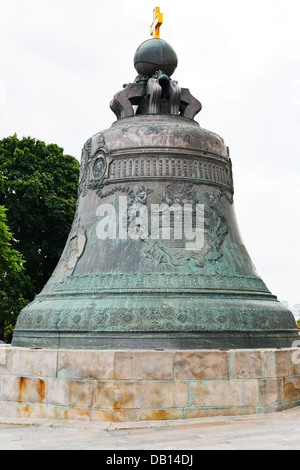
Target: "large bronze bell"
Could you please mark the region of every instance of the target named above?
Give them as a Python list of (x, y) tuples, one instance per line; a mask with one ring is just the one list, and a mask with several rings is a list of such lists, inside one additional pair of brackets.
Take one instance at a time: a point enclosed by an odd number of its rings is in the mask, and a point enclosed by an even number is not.
[(91, 137), (83, 147), (78, 202), (74, 222), (62, 256), (51, 278), (36, 299), (21, 312), (15, 329), (13, 345), (31, 347), (93, 349), (194, 349), (291, 347), (298, 335), (294, 317), (269, 291), (256, 271), (240, 236), (234, 210), (232, 169), (229, 150), (221, 136), (200, 127), (194, 119), (202, 104), (170, 77), (178, 62), (172, 49), (164, 40), (150, 39), (139, 48), (136, 60), (139, 76), (114, 97), (110, 105), (118, 120), (108, 129)]

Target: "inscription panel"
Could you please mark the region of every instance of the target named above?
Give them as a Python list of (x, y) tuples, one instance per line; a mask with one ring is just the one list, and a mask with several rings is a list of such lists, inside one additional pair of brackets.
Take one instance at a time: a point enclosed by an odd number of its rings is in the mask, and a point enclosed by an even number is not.
[(184, 158), (163, 156), (157, 157), (153, 156), (139, 157), (116, 158), (111, 162), (108, 174), (108, 178), (110, 182), (122, 180), (147, 179), (160, 179), (178, 179), (191, 180), (198, 183), (211, 183), (232, 189), (232, 178), (230, 166), (222, 162), (211, 162), (194, 158)]
[(212, 288), (223, 290), (243, 290), (270, 293), (263, 281), (259, 278), (250, 276), (233, 275), (207, 275), (199, 273), (195, 274), (190, 273), (186, 274), (179, 273), (157, 272), (155, 273), (131, 273), (107, 273), (90, 275), (76, 276), (65, 279), (64, 283), (50, 282), (46, 285), (43, 294), (50, 292), (48, 291), (62, 292), (73, 291), (78, 292), (86, 290), (86, 281), (89, 280), (89, 289), (97, 291), (119, 291), (123, 289), (130, 290), (148, 289), (152, 291), (155, 290), (164, 290), (166, 286), (171, 289), (194, 290)]

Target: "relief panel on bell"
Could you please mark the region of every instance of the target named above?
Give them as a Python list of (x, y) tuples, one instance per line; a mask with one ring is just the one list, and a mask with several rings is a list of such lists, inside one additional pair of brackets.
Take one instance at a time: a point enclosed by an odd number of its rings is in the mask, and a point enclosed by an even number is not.
[(147, 157), (139, 157), (129, 158), (117, 158), (112, 161), (108, 173), (109, 181), (121, 180), (148, 179), (146, 178), (157, 179), (185, 179), (203, 183), (205, 182), (225, 186), (231, 189), (232, 185), (231, 171), (228, 165), (224, 163), (213, 163), (198, 159), (187, 158), (183, 159), (181, 158), (155, 157), (151, 156)]

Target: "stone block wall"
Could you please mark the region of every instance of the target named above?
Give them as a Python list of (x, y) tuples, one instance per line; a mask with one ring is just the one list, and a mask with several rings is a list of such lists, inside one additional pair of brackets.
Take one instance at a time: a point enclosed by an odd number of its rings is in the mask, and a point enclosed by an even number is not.
[(266, 413), (284, 410), (300, 405), (300, 349), (256, 350), (138, 351), (45, 350), (2, 347), (0, 351), (0, 417), (17, 418), (34, 418), (103, 421), (111, 422), (186, 419), (203, 417)]

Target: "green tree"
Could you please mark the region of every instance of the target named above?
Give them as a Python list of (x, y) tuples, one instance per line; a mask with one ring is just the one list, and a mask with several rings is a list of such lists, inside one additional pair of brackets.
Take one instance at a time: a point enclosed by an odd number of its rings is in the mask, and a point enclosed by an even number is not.
[(6, 209), (2, 206), (0, 206), (0, 340), (3, 340), (5, 329), (8, 325), (13, 325), (16, 319), (16, 312), (19, 312), (27, 303), (21, 294), (17, 292), (12, 295), (12, 290), (16, 289), (18, 283), (14, 282), (17, 278), (21, 279), (23, 277), (20, 274), (24, 269), (23, 265), (24, 261), (20, 253), (16, 250), (12, 248), (11, 239), (12, 235), (6, 223)]
[(23, 260), (21, 254), (16, 250), (12, 248), (11, 239), (12, 235), (7, 225), (6, 210), (4, 206), (0, 206), (0, 279), (8, 274), (16, 273), (20, 272), (23, 268)]
[(13, 275), (8, 275), (0, 280), (0, 340), (4, 340), (7, 333), (13, 330), (15, 323), (20, 312), (29, 302), (29, 300), (25, 298), (22, 292), (28, 292), (32, 291), (32, 286), (30, 281), (30, 277), (20, 273)]
[[(0, 203), (6, 207), (8, 224), (12, 233), (12, 248), (20, 252), (25, 262), (25, 270), (21, 273), (16, 273), (6, 277), (1, 283), (0, 288), (0, 307), (10, 319), (14, 317), (14, 321), (21, 308), (34, 298), (41, 290), (51, 275), (60, 257), (69, 233), (76, 205), (79, 170), (79, 164), (76, 158), (65, 154), (62, 148), (54, 144), (47, 145), (43, 142), (30, 137), (20, 139), (15, 135), (0, 141)], [(14, 313), (9, 315), (13, 308)]]

